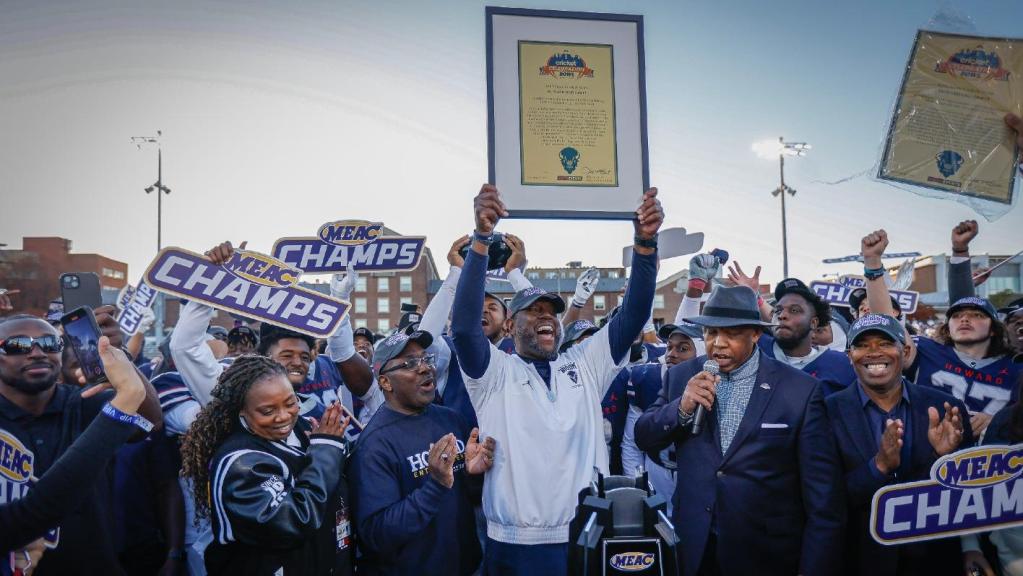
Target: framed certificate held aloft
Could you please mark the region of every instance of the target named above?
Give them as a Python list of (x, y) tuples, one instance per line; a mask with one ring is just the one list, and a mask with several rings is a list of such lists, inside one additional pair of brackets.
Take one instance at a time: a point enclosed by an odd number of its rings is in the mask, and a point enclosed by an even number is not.
[(631, 219), (649, 185), (642, 16), (486, 7), (489, 181), (497, 186), (512, 218)]
[(1007, 112), (1021, 113), (1023, 82), (1023, 40), (969, 36), (922, 30), (917, 34), (891, 121), (878, 174), (879, 178), (951, 194), (973, 197), (1011, 205), (1019, 161), (1014, 134), (1002, 119)]

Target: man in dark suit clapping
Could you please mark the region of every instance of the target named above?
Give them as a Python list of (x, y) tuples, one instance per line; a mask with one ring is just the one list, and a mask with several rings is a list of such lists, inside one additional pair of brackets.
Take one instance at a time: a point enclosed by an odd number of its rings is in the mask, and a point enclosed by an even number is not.
[[(845, 508), (844, 483), (818, 380), (759, 352), (756, 343), (766, 323), (761, 321), (755, 292), (746, 286), (715, 289), (700, 316), (688, 320), (703, 327), (708, 355), (671, 367), (658, 400), (639, 420), (634, 431), (638, 447), (646, 451), (658, 451), (674, 443), (676, 448), (677, 480), (673, 501), (673, 521), (681, 541), (679, 560), (684, 575), (809, 575), (841, 573)], [(698, 406), (706, 412), (700, 433), (693, 432), (693, 421), (699, 419)]]
[(883, 546), (871, 538), (869, 526), (871, 500), (875, 492), (885, 485), (927, 479), (932, 465), (937, 458), (974, 443), (966, 406), (950, 395), (930, 387), (911, 384), (901, 376), (908, 353), (904, 332), (897, 320), (888, 315), (870, 314), (858, 319), (850, 329), (848, 354), (858, 377), (857, 382), (827, 398), (827, 409), (841, 455), (848, 498), (849, 525), (847, 546), (850, 575), (962, 575), (959, 538), (951, 538), (894, 546)]

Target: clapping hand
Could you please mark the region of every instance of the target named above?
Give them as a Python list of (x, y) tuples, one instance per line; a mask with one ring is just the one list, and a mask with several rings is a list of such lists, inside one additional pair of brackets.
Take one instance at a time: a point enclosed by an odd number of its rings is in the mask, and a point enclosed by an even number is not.
[(879, 449), (875, 459), (875, 465), (880, 472), (887, 476), (900, 467), (901, 459), (901, 451), (904, 440), (904, 425), (901, 419), (892, 420), (888, 418), (880, 443)]
[(928, 408), (928, 439), (937, 456), (943, 456), (956, 450), (962, 441), (964, 430), (958, 407), (951, 406), (948, 402), (944, 402), (944, 417), (940, 418), (937, 409), (933, 407)]
[(457, 446), (454, 434), (450, 433), (441, 438), (435, 443), (431, 444), (428, 456), (428, 466), (430, 476), (437, 482), (447, 488), (451, 488), (454, 483), (454, 477), (453, 466), (457, 453)]
[(479, 442), (479, 429), (474, 427), (466, 444), (464, 455), (466, 463), (466, 471), (470, 474), (481, 474), (486, 472), (492, 467), (494, 459), (495, 442), (493, 438), (487, 437), (483, 443)]

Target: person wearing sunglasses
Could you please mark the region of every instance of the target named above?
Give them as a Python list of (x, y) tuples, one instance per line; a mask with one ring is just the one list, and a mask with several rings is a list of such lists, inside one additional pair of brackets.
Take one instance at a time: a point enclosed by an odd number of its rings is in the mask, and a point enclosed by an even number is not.
[[(99, 342), (99, 352), (109, 381), (116, 393), (109, 403), (118, 412), (106, 411), (96, 418), (59, 459), (35, 484), (25, 497), (0, 505), (0, 554), (14, 553), (16, 566), (26, 573), (39, 563), (33, 554), (18, 549), (42, 537), (66, 515), (68, 510), (75, 509), (91, 493), (80, 486), (83, 478), (95, 478), (106, 466), (115, 453), (138, 429), (133, 423), (117, 416), (117, 412), (129, 416), (135, 415), (146, 396), (145, 385), (124, 352), (111, 346), (107, 338), (102, 337)], [(60, 346), (60, 340), (45, 336), (37, 340), (27, 336), (17, 336), (0, 343), (0, 354), (27, 350), (34, 346), (53, 348)], [(26, 460), (23, 452), (18, 456), (21, 463)], [(44, 551), (46, 546), (37, 546), (32, 548)], [(99, 392), (98, 387), (90, 392)]]
[(495, 442), (491, 437), (480, 443), (478, 429), (472, 428), (458, 412), (433, 402), (436, 395), (435, 355), (427, 353), (434, 338), (426, 331), (414, 331), (410, 334), (395, 332), (380, 343), (374, 355), (374, 370), (385, 397), (385, 403), (362, 432), (353, 453), (350, 481), (360, 553), (358, 573), (364, 575), (411, 573), (465, 575), (475, 573), (481, 562), (482, 556), (475, 528), (473, 505), (479, 503), (482, 486), (482, 475), (492, 466)]
[[(162, 427), (162, 417), (157, 396), (148, 381), (141, 377), (145, 398), (134, 415), (118, 410), (111, 412), (109, 402), (114, 396), (109, 383), (83, 390), (76, 385), (56, 383), (61, 371), (62, 341), (54, 328), (43, 319), (28, 315), (14, 315), (0, 322), (0, 452), (6, 456), (0, 460), (0, 504), (8, 504), (29, 495), (35, 484), (73, 444), (102, 412), (137, 423), (140, 428), (158, 429)], [(107, 474), (105, 470), (98, 475), (78, 477), (77, 489), (86, 493), (83, 504), (59, 519), (46, 536), (48, 550), (39, 565), (37, 574), (121, 574), (114, 540), (108, 536), (113, 520)], [(116, 367), (111, 365), (108, 379), (115, 377)], [(139, 429), (135, 438), (140, 439), (146, 435)]]

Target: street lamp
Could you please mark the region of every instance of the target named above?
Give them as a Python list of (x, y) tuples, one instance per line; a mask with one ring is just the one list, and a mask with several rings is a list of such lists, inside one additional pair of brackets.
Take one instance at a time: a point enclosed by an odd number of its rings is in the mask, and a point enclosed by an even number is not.
[(785, 142), (782, 136), (776, 141), (766, 141), (754, 143), (752, 147), (755, 153), (760, 157), (766, 159), (773, 159), (776, 155), (779, 159), (780, 173), (780, 186), (772, 191), (772, 195), (781, 197), (782, 230), (783, 250), (783, 273), (785, 278), (789, 277), (788, 267), (787, 244), (787, 231), (785, 197), (785, 192), (794, 197), (796, 190), (786, 185), (784, 177), (784, 156), (805, 156), (811, 146), (804, 142)]
[[(155, 136), (141, 136), (131, 137), (131, 141), (140, 150), (146, 144), (156, 144), (158, 149), (158, 169), (156, 182), (143, 190), (148, 194), (155, 192), (158, 199), (157, 226), (157, 253), (162, 249), (162, 195), (170, 193), (170, 188), (163, 185), (162, 178), (162, 149), (160, 141), (163, 132), (158, 130)], [(159, 294), (154, 304), (154, 310), (156, 317), (154, 325), (154, 333), (157, 342), (162, 341), (164, 336), (165, 307), (164, 296)]]
[(142, 136), (132, 137), (131, 140), (137, 147), (140, 151), (144, 144), (156, 144), (158, 148), (158, 174), (157, 181), (143, 190), (148, 194), (157, 191), (158, 205), (157, 240), (157, 251), (159, 252), (162, 248), (162, 196), (161, 192), (168, 195), (171, 191), (169, 187), (164, 186), (162, 182), (162, 150), (160, 142), (162, 131), (158, 130), (156, 136)]

